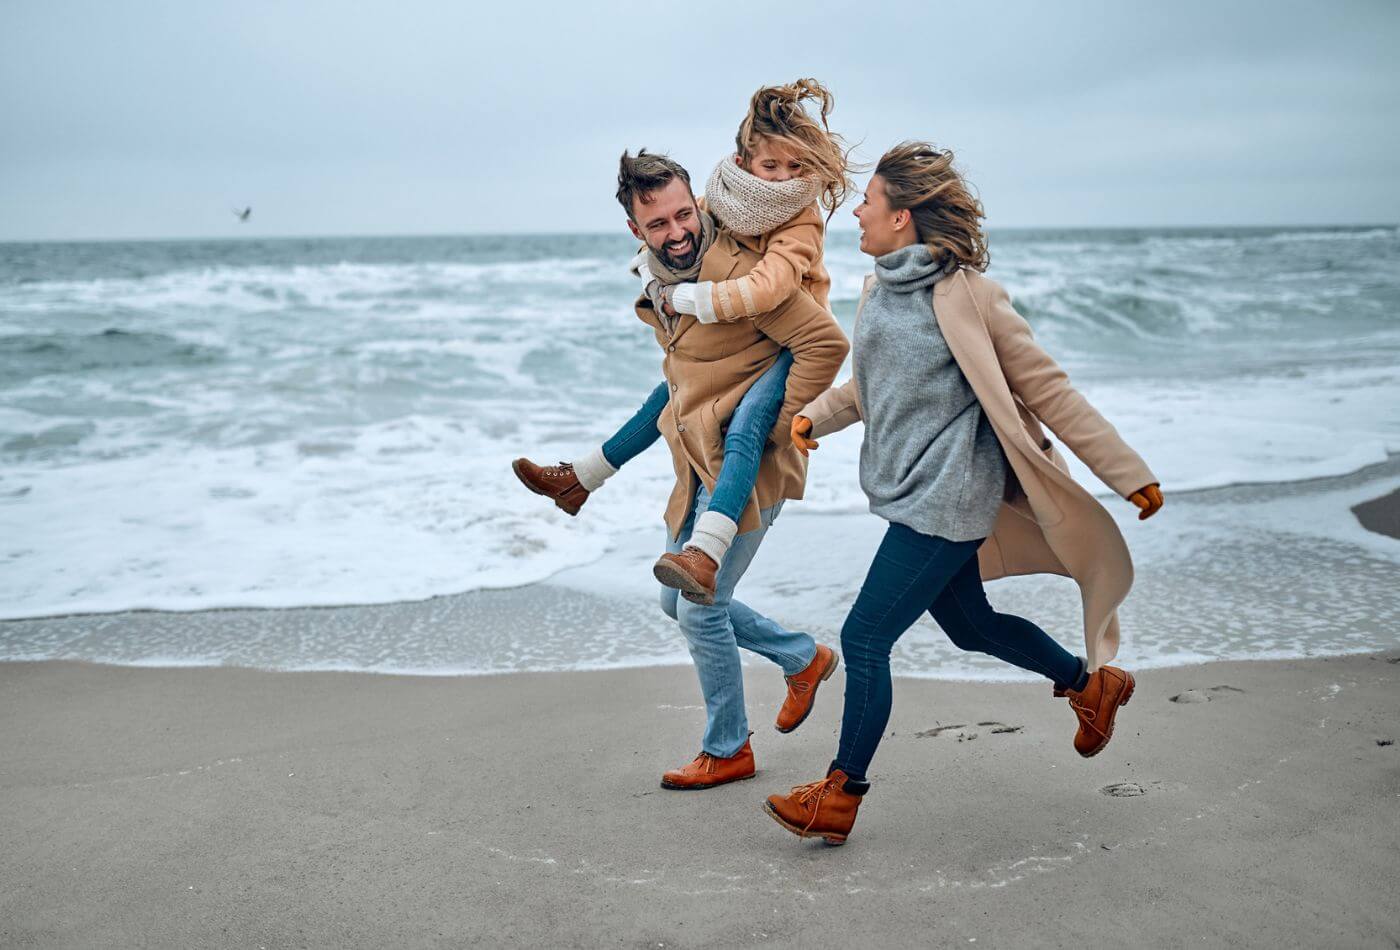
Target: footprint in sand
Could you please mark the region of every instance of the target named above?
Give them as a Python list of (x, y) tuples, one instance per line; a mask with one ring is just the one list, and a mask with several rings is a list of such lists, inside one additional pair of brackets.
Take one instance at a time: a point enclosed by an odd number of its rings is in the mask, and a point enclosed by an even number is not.
[(1115, 783), (1099, 788), (1100, 793), (1112, 797), (1139, 797), (1148, 794), (1149, 790), (1156, 792), (1172, 792), (1184, 790), (1187, 786), (1183, 783), (1172, 781), (1158, 781), (1154, 780), (1146, 783), (1130, 782)]
[(1127, 782), (1109, 784), (1099, 789), (1102, 794), (1112, 797), (1138, 797), (1146, 794), (1146, 789), (1137, 783)]
[[(998, 721), (984, 721), (975, 724), (980, 727), (990, 727), (991, 734), (1004, 734), (1020, 732), (1024, 727), (1008, 725)], [(925, 738), (936, 737), (945, 732), (956, 730), (969, 730), (968, 724), (952, 724), (937, 727), (915, 733), (916, 737)], [(975, 740), (980, 733), (971, 730), (958, 733), (956, 738), (959, 742)]]
[(924, 738), (935, 737), (946, 731), (966, 728), (966, 724), (951, 724), (953, 725), (941, 726), (915, 733), (916, 737)]
[(1230, 693), (1245, 693), (1243, 689), (1228, 685), (1221, 685), (1202, 689), (1189, 689), (1170, 698), (1170, 702), (1184, 704), (1203, 703), (1222, 698)]

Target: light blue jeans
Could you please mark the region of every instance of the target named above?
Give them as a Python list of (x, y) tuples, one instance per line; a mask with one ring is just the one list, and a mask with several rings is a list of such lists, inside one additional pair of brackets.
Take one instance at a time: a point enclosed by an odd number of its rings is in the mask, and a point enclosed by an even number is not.
[[(815, 659), (816, 643), (809, 634), (790, 631), (731, 597), (736, 586), (747, 569), (767, 531), (781, 509), (782, 502), (761, 512), (761, 527), (736, 537), (716, 578), (715, 604), (703, 606), (681, 598), (677, 589), (661, 588), (661, 610), (679, 623), (695, 665), (708, 716), (701, 750), (724, 759), (737, 753), (748, 737), (739, 646), (779, 664), (786, 677), (803, 671)], [(673, 540), (668, 537), (667, 550), (678, 554), (690, 536), (697, 517), (707, 509), (711, 496), (702, 484), (679, 536)]]

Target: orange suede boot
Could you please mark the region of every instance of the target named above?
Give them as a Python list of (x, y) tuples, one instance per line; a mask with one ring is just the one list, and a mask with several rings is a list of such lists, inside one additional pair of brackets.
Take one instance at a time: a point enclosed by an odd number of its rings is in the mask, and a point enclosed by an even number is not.
[(831, 648), (818, 644), (813, 661), (803, 670), (797, 674), (787, 677), (787, 694), (777, 717), (775, 728), (781, 733), (790, 733), (803, 723), (810, 713), (814, 703), (817, 687), (834, 673), (839, 663), (838, 657)]
[(1054, 689), (1054, 695), (1067, 697), (1080, 723), (1074, 740), (1075, 750), (1083, 757), (1092, 757), (1105, 748), (1112, 736), (1118, 708), (1127, 704), (1135, 688), (1135, 680), (1131, 673), (1112, 666), (1103, 666), (1089, 675), (1088, 681), (1082, 691)]
[(672, 790), (699, 790), (750, 778), (756, 774), (754, 758), (750, 743), (747, 739), (743, 746), (735, 755), (725, 758), (719, 758), (703, 751), (690, 763), (678, 769), (668, 771), (662, 776), (661, 787)]
[(832, 769), (825, 779), (793, 788), (787, 795), (773, 795), (768, 797), (765, 809), (772, 818), (785, 828), (800, 837), (820, 837), (829, 845), (844, 844), (852, 828), (862, 799), (869, 786), (867, 782), (852, 782), (841, 769)]
[(686, 547), (678, 554), (669, 552), (662, 555), (654, 566), (654, 576), (664, 586), (680, 590), (686, 599), (702, 605), (710, 605), (714, 603), (718, 565), (709, 555), (695, 547)]
[(521, 482), (532, 492), (553, 499), (557, 506), (571, 516), (576, 516), (590, 494), (579, 481), (572, 464), (561, 461), (557, 466), (541, 467), (524, 458), (517, 458), (512, 464), (513, 470)]

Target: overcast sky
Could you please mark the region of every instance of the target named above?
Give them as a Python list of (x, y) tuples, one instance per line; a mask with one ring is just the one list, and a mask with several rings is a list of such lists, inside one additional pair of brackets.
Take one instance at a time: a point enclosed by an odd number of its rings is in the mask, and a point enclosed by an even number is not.
[[(815, 75), (837, 94), (833, 127), (858, 142), (867, 161), (901, 138), (923, 138), (954, 148), (996, 226), (1394, 223), (1400, 220), (1400, 2), (896, 3), (871, 2), (756, 4), (684, 4), (505, 2), (487, 6), (450, 0), (396, 0), (392, 3), (0, 0), (0, 240), (140, 237), (586, 231), (619, 229), (621, 211), (612, 198), (617, 157), (624, 147), (668, 150), (701, 179), (728, 150), (750, 94), (760, 85)], [(255, 211), (240, 225), (228, 209), (247, 202)]]

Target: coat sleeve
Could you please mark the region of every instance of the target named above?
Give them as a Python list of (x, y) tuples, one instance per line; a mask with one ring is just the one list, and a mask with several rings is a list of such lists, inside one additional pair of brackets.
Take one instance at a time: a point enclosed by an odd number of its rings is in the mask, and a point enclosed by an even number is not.
[(798, 292), (821, 252), (823, 244), (823, 225), (819, 215), (810, 208), (769, 233), (762, 257), (748, 273), (735, 279), (723, 281), (704, 281), (696, 284), (694, 294), (695, 315), (701, 323), (732, 322), (770, 312)]
[(796, 414), (812, 420), (811, 438), (818, 438), (841, 430), (862, 420), (856, 392), (856, 382), (854, 377), (841, 386), (833, 387), (824, 392)]
[(1143, 460), (1121, 437), (1117, 431), (1072, 385), (1066, 373), (1035, 340), (1029, 324), (1014, 308), (1006, 291), (994, 282), (986, 281), (991, 289), (985, 304), (988, 328), (1003, 373), (1011, 389), (1041, 422), (1045, 425), (1108, 486), (1125, 498), (1158, 480)]
[(775, 311), (755, 318), (754, 325), (761, 332), (792, 353), (794, 360), (789, 371), (784, 402), (776, 424), (769, 437), (775, 444), (788, 445), (792, 417), (830, 387), (850, 348), (849, 342), (830, 312), (821, 306), (804, 291), (800, 291)]

